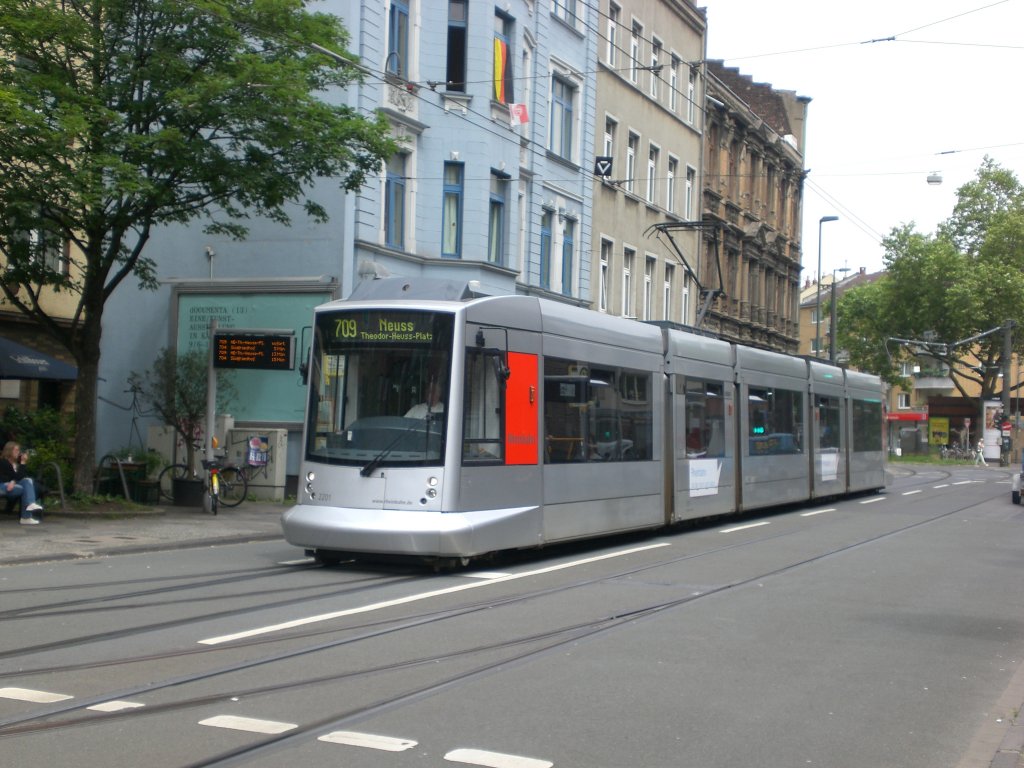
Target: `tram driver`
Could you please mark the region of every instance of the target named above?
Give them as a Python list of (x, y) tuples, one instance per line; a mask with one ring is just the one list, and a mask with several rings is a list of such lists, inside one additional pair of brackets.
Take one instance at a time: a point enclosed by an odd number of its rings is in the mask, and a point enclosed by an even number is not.
[(432, 414), (443, 414), (444, 410), (444, 404), (441, 395), (441, 387), (437, 380), (432, 378), (429, 383), (426, 392), (426, 400), (413, 406), (405, 414), (405, 418), (423, 419)]

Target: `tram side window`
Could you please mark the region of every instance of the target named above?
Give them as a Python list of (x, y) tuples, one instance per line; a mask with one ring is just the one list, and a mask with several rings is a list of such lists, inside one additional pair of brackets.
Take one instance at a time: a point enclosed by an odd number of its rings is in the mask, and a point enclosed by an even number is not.
[(819, 396), (817, 402), (819, 425), (820, 447), (823, 451), (836, 452), (840, 449), (840, 399), (832, 397)]
[(504, 462), (502, 426), (504, 422), (503, 415), (503, 387), (499, 387), (495, 363), (500, 360), (493, 351), (467, 350), (465, 381), (463, 437), (463, 461), (467, 463)]
[(751, 456), (761, 455), (794, 454), (803, 452), (803, 426), (802, 422), (803, 396), (800, 392), (776, 388), (763, 388), (749, 387), (748, 395), (749, 452)]
[(852, 444), (854, 452), (874, 452), (882, 450), (882, 406), (880, 401), (854, 400), (852, 405), (853, 419), (853, 437)]
[(547, 463), (647, 460), (652, 456), (653, 437), (652, 433), (653, 417), (650, 394), (651, 378), (646, 372), (592, 366), (587, 362), (548, 358), (545, 362), (544, 409), (545, 431), (545, 459)]
[(678, 376), (675, 390), (684, 396), (685, 422), (685, 451), (687, 458), (721, 457), (725, 455), (724, 388), (721, 382)]

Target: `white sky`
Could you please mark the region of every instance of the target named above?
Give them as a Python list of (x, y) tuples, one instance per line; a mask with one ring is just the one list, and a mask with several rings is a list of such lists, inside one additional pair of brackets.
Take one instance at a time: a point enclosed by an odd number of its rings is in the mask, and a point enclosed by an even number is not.
[[(697, 0), (707, 9), (709, 58), (721, 60), (757, 81), (810, 98), (804, 167), (810, 170), (804, 189), (803, 222), (803, 275), (813, 277), (817, 271), (819, 219), (834, 214), (841, 219), (822, 224), (822, 274), (841, 268), (882, 270), (881, 238), (902, 223), (913, 222), (919, 232), (930, 233), (952, 213), (958, 187), (972, 179), (986, 154), (1024, 180), (1024, 99), (1020, 80), (1024, 67), (1024, 0), (862, 0), (853, 4), (819, 0)], [(944, 177), (941, 186), (928, 186), (926, 177), (937, 170)], [(895, 41), (864, 43), (891, 36)]]

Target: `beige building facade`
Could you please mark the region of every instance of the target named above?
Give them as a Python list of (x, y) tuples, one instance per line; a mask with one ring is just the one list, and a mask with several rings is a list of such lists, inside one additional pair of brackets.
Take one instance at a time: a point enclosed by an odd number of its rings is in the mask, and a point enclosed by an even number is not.
[[(74, 405), (74, 382), (42, 379), (0, 379), (0, 414), (9, 406), (25, 411), (34, 411), (45, 406), (68, 414), (72, 413)], [(70, 353), (34, 321), (24, 315), (11, 303), (0, 296), (0, 336), (70, 365), (76, 364)], [(58, 324), (69, 322), (77, 307), (78, 293), (69, 290), (57, 291), (50, 287), (38, 288), (38, 305)], [(68, 271), (77, 269), (76, 260), (81, 257), (69, 242), (45, 250), (44, 257), (49, 268), (66, 275)], [(22, 299), (31, 306), (32, 300), (23, 292)]]
[[(593, 286), (592, 309), (614, 315), (687, 324), (693, 323), (695, 289), (687, 268), (700, 252), (700, 229), (685, 226), (700, 221), (701, 168), (704, 122), (704, 86), (703, 67), (706, 45), (706, 20), (703, 11), (688, 1), (644, 2), (637, 0), (600, 0), (601, 37), (598, 48), (596, 103), (595, 181), (592, 232)], [(652, 227), (682, 225), (673, 235), (680, 251)]]
[(698, 277), (706, 292), (707, 315), (702, 326), (722, 338), (788, 353), (799, 351), (799, 309), (802, 262), (801, 239), (805, 133), (809, 98), (757, 82), (716, 60), (706, 63), (707, 91), (703, 201), (703, 254)]

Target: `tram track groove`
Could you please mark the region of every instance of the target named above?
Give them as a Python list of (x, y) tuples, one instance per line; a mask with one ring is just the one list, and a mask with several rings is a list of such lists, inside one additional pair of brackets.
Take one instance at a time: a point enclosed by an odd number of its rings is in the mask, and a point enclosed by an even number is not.
[[(611, 581), (726, 550), (753, 546), (799, 532), (795, 530), (760, 536), (659, 561), (494, 600), (478, 601), (442, 611), (427, 612), (361, 625), (377, 629), (297, 649), (288, 650), (202, 672), (63, 703), (44, 710), (0, 720), (0, 738), (41, 729), (56, 729), (107, 722), (112, 717), (124, 718), (139, 717), (172, 709), (188, 709), (232, 696), (267, 696), (300, 685), (323, 684), (341, 679), (368, 676), (452, 660), (483, 652), (494, 653), (551, 638), (551, 643), (505, 658), (363, 706), (337, 713), (282, 736), (266, 739), (244, 749), (206, 759), (194, 766), (231, 765), (236, 760), (282, 746), (303, 735), (351, 723), (388, 708), (394, 708), (508, 666), (527, 662), (570, 643), (575, 643), (654, 616), (801, 568), (945, 519), (985, 503), (988, 500), (974, 500), (957, 508), (738, 580), (663, 601), (492, 644), (343, 673), (243, 691), (234, 690), (121, 713), (106, 713), (53, 721), (52, 718), (110, 700), (130, 698), (168, 688), (184, 686), (353, 643), (357, 643), (481, 611), (498, 608), (565, 592), (595, 583)], [(348, 627), (290, 634), (258, 642), (304, 639), (312, 635), (359, 631), (359, 627)], [(250, 640), (215, 649), (205, 648), (199, 652), (243, 648), (257, 643)]]

